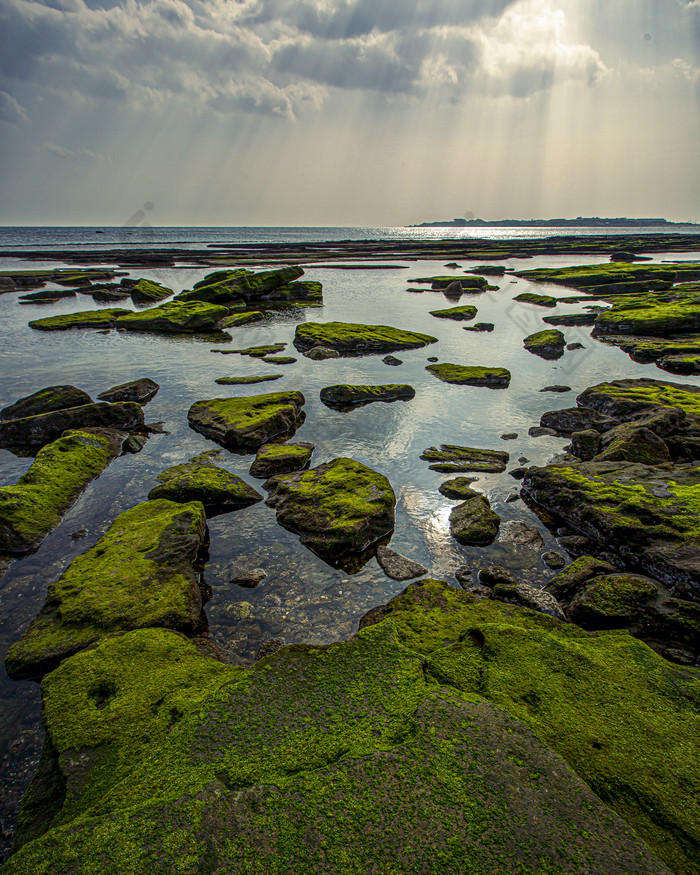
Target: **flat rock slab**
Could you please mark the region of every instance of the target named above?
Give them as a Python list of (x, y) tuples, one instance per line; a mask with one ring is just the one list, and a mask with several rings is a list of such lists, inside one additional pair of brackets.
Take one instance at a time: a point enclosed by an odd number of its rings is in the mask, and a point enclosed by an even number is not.
[(322, 388), (319, 399), (328, 407), (341, 410), (376, 402), (391, 402), (399, 400), (410, 400), (415, 397), (415, 389), (409, 384), (357, 385), (338, 384)]
[(481, 495), (477, 495), (452, 508), (449, 519), (451, 535), (460, 543), (465, 545), (486, 546), (492, 543), (498, 535), (500, 523), (500, 518), (491, 508), (488, 499)]
[(245, 376), (223, 377), (215, 380), (216, 383), (220, 385), (246, 385), (272, 381), (282, 378), (284, 375), (280, 373), (278, 374)]
[(24, 454), (32, 454), (42, 447), (58, 438), (67, 430), (90, 428), (109, 428), (125, 431), (131, 431), (144, 426), (144, 416), (141, 406), (133, 402), (121, 402), (116, 404), (100, 403), (92, 403), (32, 416), (0, 422), (0, 446)]
[(574, 327), (581, 326), (594, 326), (596, 319), (596, 313), (579, 313), (577, 314), (564, 314), (545, 317), (542, 321), (554, 326)]
[(438, 491), (444, 496), (451, 499), (462, 500), (480, 494), (471, 488), (471, 484), (477, 481), (479, 478), (471, 477), (457, 477), (444, 482), (438, 487)]
[[(193, 289), (182, 292), (176, 299), (186, 301), (202, 301), (224, 304), (232, 300), (242, 300), (249, 304), (262, 306), (266, 300), (273, 298), (275, 291), (281, 289), (304, 275), (304, 270), (295, 264), (280, 269), (255, 273), (244, 269), (214, 272), (195, 285)], [(304, 297), (304, 289), (297, 292), (300, 297)], [(282, 293), (279, 297), (283, 299), (288, 296)]]
[(288, 391), (238, 398), (222, 398), (200, 401), (192, 405), (188, 413), (189, 426), (229, 449), (245, 453), (254, 451), (273, 438), (292, 435), (303, 422), (305, 415), (302, 408), (306, 400), (300, 391)]
[(0, 488), (0, 552), (22, 553), (36, 548), (47, 534), (59, 523), (63, 515), (89, 483), (119, 454), (125, 433), (106, 429), (96, 429), (92, 431), (71, 431), (41, 449), (29, 468), (15, 484)]
[(566, 619), (561, 606), (552, 594), (529, 584), (516, 581), (512, 583), (497, 583), (491, 591), (491, 597), (507, 603), (529, 608), (563, 621)]
[(470, 305), (464, 305), (445, 309), (430, 311), (430, 315), (439, 318), (449, 319), (459, 321), (467, 321), (473, 319), (477, 314), (477, 307)]
[(500, 389), (509, 387), (511, 375), (507, 369), (498, 367), (472, 366), (465, 366), (449, 363), (430, 364), (425, 369), (443, 382), (459, 385), (465, 385)]
[(152, 489), (148, 495), (149, 500), (164, 499), (180, 503), (199, 501), (204, 505), (207, 517), (242, 509), (263, 500), (263, 496), (250, 486), (240, 477), (215, 464), (207, 452), (182, 464), (173, 466), (160, 473), (157, 478), (160, 484)]
[(236, 327), (260, 321), (265, 318), (265, 314), (261, 311), (248, 311), (250, 312), (239, 313), (235, 313), (227, 317), (222, 321), (221, 326), (223, 328)]
[(117, 319), (131, 313), (129, 309), (117, 308), (82, 311), (70, 314), (63, 314), (32, 321), (28, 323), (30, 327), (37, 330), (51, 331), (89, 328), (98, 329), (109, 329), (115, 327)]
[(52, 670), (64, 659), (115, 632), (155, 626), (173, 629), (188, 634), (194, 633), (201, 621), (202, 597), (198, 575), (193, 566), (205, 542), (206, 522), (203, 506), (196, 501), (185, 505), (158, 499), (144, 502), (119, 515), (95, 545), (75, 559), (57, 581), (49, 586), (45, 605), (19, 640), (9, 649), (5, 664), (9, 675), (15, 679), (38, 678)]
[(352, 459), (341, 457), (308, 471), (276, 476), (265, 482), (265, 488), (270, 492), (266, 503), (276, 509), (278, 523), (299, 535), (302, 543), (330, 564), (337, 565), (355, 561), (362, 553), (393, 531), (396, 498), (393, 489), (385, 476)]
[(19, 419), (92, 403), (91, 397), (84, 391), (69, 385), (47, 387), (22, 398), (10, 405), (0, 410), (0, 420)]
[(121, 384), (103, 392), (98, 395), (99, 400), (110, 402), (132, 401), (144, 405), (154, 398), (160, 387), (156, 382), (148, 378), (144, 378)]
[(315, 345), (336, 350), (342, 355), (353, 356), (419, 348), (437, 342), (437, 338), (429, 335), (400, 329), (388, 326), (338, 322), (320, 323), (307, 322), (297, 326), (293, 345), (300, 351), (311, 350)]
[(118, 329), (155, 333), (204, 332), (219, 329), (221, 321), (228, 315), (228, 308), (201, 302), (183, 303), (175, 300), (137, 313), (133, 312), (119, 317), (115, 324)]
[(514, 297), (512, 300), (523, 303), (528, 303), (539, 306), (550, 308), (556, 307), (558, 302), (557, 298), (545, 295), (536, 294), (536, 293), (525, 292)]
[(384, 546), (377, 547), (377, 560), (382, 569), (388, 577), (394, 580), (403, 581), (410, 580), (423, 575), (427, 573), (427, 569), (423, 566), (405, 557), (388, 547)]
[(305, 469), (309, 463), (316, 444), (309, 442), (295, 442), (297, 443), (274, 444), (265, 445), (259, 449), (250, 469), (251, 476), (264, 479), (277, 475)]
[(525, 338), (523, 343), (526, 350), (544, 359), (553, 360), (560, 358), (564, 353), (566, 342), (563, 333), (556, 329), (546, 329), (532, 334)]
[(420, 456), (422, 460), (432, 462), (430, 469), (445, 473), (472, 472), (499, 473), (505, 470), (510, 457), (509, 453), (503, 451), (489, 450), (444, 444), (437, 447), (431, 447), (425, 450)]

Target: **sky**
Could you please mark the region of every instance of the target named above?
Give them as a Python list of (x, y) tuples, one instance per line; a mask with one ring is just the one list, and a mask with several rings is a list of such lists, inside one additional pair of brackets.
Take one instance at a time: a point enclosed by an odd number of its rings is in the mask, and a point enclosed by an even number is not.
[(461, 217), (486, 219), (594, 216), (662, 217), (675, 221), (700, 221), (700, 0), (43, 0), (2, 0), (0, 7), (0, 225), (121, 225), (143, 209), (151, 225), (394, 226)]

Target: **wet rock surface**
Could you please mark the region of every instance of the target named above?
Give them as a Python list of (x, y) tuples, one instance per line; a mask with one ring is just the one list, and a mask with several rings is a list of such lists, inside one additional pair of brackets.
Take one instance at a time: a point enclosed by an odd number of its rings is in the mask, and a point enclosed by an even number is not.
[(143, 405), (147, 403), (154, 398), (160, 388), (158, 384), (149, 378), (142, 378), (137, 380), (131, 381), (114, 387), (101, 393), (97, 396), (99, 400), (106, 401), (112, 403), (126, 401), (133, 401)]
[(403, 556), (389, 547), (383, 546), (377, 547), (377, 561), (387, 576), (394, 580), (403, 581), (410, 580), (423, 575), (427, 573), (427, 569), (423, 566)]
[(449, 516), (450, 533), (460, 544), (469, 545), (486, 546), (492, 543), (498, 535), (500, 523), (500, 518), (491, 508), (488, 499), (481, 495), (477, 495), (454, 507)]
[(443, 382), (451, 384), (495, 388), (506, 388), (510, 385), (511, 374), (507, 369), (499, 367), (473, 366), (466, 366), (449, 363), (430, 364), (425, 369)]
[(93, 403), (91, 397), (85, 392), (73, 386), (48, 386), (47, 387), (22, 398), (0, 410), (0, 420), (19, 419)]
[(437, 338), (430, 335), (400, 329), (389, 326), (338, 322), (318, 323), (308, 322), (297, 326), (294, 342), (294, 347), (303, 352), (318, 346), (333, 349), (343, 355), (362, 355), (418, 348), (437, 342)]
[(467, 447), (457, 445), (443, 444), (438, 447), (431, 447), (425, 450), (420, 456), (422, 460), (432, 462), (429, 469), (447, 473), (472, 472), (503, 472), (510, 457), (508, 452)]
[(305, 469), (308, 465), (315, 447), (312, 442), (301, 442), (278, 444), (267, 444), (259, 449), (250, 469), (251, 476), (264, 479), (277, 475)]
[(356, 385), (339, 384), (322, 388), (319, 399), (328, 407), (341, 410), (377, 402), (389, 403), (400, 400), (405, 401), (410, 400), (415, 397), (415, 389), (409, 384)]

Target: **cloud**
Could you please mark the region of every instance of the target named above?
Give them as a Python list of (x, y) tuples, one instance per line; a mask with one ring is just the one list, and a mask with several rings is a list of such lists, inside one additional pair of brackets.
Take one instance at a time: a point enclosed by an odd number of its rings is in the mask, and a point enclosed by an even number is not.
[(103, 154), (94, 152), (84, 148), (73, 149), (46, 142), (40, 148), (45, 152), (49, 154), (65, 160), (85, 160), (101, 162), (111, 162), (110, 158)]
[(19, 124), (28, 121), (29, 117), (24, 107), (8, 93), (4, 91), (0, 91), (0, 122), (4, 122), (12, 124)]

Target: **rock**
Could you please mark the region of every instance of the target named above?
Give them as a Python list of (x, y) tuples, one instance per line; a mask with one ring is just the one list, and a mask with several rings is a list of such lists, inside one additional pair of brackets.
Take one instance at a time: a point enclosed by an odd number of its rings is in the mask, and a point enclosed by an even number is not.
[(519, 493), (515, 492), (510, 494), (505, 499), (506, 503), (513, 503), (518, 501), (521, 500)]
[(135, 304), (148, 304), (161, 301), (173, 294), (173, 290), (163, 286), (156, 282), (144, 279), (140, 279), (130, 290), (131, 297)]
[(466, 331), (481, 332), (492, 332), (495, 327), (493, 323), (483, 322), (479, 322), (471, 326), (462, 327)]
[(656, 465), (671, 461), (669, 449), (664, 441), (648, 428), (640, 427), (636, 428), (633, 424), (623, 424), (612, 429), (603, 436), (601, 442), (602, 451), (595, 457), (600, 461), (621, 461), (638, 462), (648, 465)]
[[(206, 302), (224, 305), (232, 301), (239, 300), (258, 306), (274, 300), (274, 292), (286, 286), (305, 274), (303, 269), (295, 264), (277, 270), (255, 273), (242, 269), (216, 272), (207, 276), (191, 290), (182, 291), (175, 299), (187, 302)], [(288, 296), (283, 293), (280, 299), (284, 299)], [(298, 293), (303, 296), (303, 289)]]
[(512, 573), (503, 567), (494, 565), (481, 568), (478, 573), (478, 578), (481, 584), (490, 589), (499, 584), (506, 585), (516, 585), (518, 582)]
[(128, 431), (143, 427), (144, 419), (141, 406), (133, 402), (122, 402), (116, 404), (92, 403), (32, 416), (0, 422), (0, 446), (24, 454), (32, 454), (43, 446), (56, 440), (67, 430), (91, 428), (104, 428)]
[(555, 435), (556, 431), (551, 428), (539, 426), (533, 426), (528, 429), (528, 435), (532, 437), (549, 436)]
[(545, 590), (551, 593), (563, 604), (568, 604), (585, 583), (592, 578), (601, 574), (614, 573), (616, 569), (608, 563), (587, 554), (578, 558), (547, 583)]
[(243, 452), (254, 451), (273, 438), (292, 435), (303, 422), (305, 417), (302, 407), (305, 402), (303, 394), (297, 391), (289, 391), (250, 396), (242, 398), (220, 398), (196, 402), (189, 408), (188, 419), (190, 426), (228, 449)]
[(484, 496), (478, 495), (463, 502), (452, 509), (449, 519), (451, 535), (460, 543), (466, 545), (486, 546), (492, 543), (498, 535), (500, 520), (499, 516), (491, 509), (489, 501)]
[(0, 420), (21, 419), (27, 417), (70, 408), (92, 403), (92, 399), (86, 392), (69, 385), (53, 386), (45, 388), (19, 399), (12, 404), (0, 410)]
[(71, 535), (71, 539), (75, 541), (81, 540), (88, 536), (88, 531), (85, 527), (75, 531)]
[(432, 357), (427, 357), (427, 359), (426, 360), (431, 363), (435, 363), (439, 361), (438, 357), (434, 356), (430, 356)]
[(57, 289), (53, 290), (44, 290), (19, 296), (18, 301), (22, 304), (41, 304), (54, 303), (60, 300), (71, 297), (76, 297), (76, 290), (68, 289)]
[(601, 442), (601, 436), (599, 432), (594, 429), (585, 429), (581, 431), (573, 432), (571, 436), (571, 447), (570, 452), (583, 461), (588, 461), (594, 458), (600, 452)]
[(565, 346), (565, 338), (563, 334), (556, 329), (549, 329), (533, 333), (524, 339), (524, 345), (526, 350), (545, 359), (558, 359), (563, 355)]
[(639, 617), (648, 603), (656, 599), (659, 593), (658, 586), (655, 581), (639, 575), (615, 573), (594, 578), (586, 583), (572, 599), (566, 612), (572, 621), (586, 629), (601, 629), (626, 627)]
[(566, 344), (566, 348), (568, 351), (572, 351), (586, 348), (584, 345), (578, 342), (574, 342)]
[(519, 302), (534, 304), (535, 305), (549, 308), (556, 307), (558, 302), (555, 297), (528, 292), (519, 294), (512, 299)]
[(579, 556), (591, 549), (591, 543), (590, 539), (584, 536), (574, 535), (566, 535), (558, 538), (559, 545), (566, 550), (571, 556)]
[(273, 374), (269, 375), (241, 376), (220, 378), (214, 381), (220, 385), (246, 385), (259, 383), (276, 380), (284, 376), (283, 374)]
[(392, 355), (386, 355), (382, 360), (383, 363), (390, 366), (398, 366), (404, 363), (403, 361), (396, 357)]
[(271, 344), (251, 347), (230, 351), (238, 354), (255, 358), (259, 358), (265, 360), (269, 357), (283, 351), (287, 345), (286, 343), (275, 343)]
[(438, 487), (438, 491), (444, 496), (448, 498), (461, 500), (472, 497), (479, 494), (471, 488), (471, 484), (479, 479), (472, 477), (457, 477), (444, 482)]
[(512, 433), (506, 433), (501, 435), (500, 438), (503, 440), (513, 440), (518, 438), (518, 433), (514, 432), (510, 432)]
[(515, 549), (536, 551), (538, 552), (544, 547), (544, 543), (541, 533), (536, 529), (524, 523), (515, 521), (508, 521), (501, 526), (500, 541), (510, 545)]
[(46, 535), (59, 523), (63, 515), (92, 480), (99, 475), (119, 453), (125, 434), (113, 430), (97, 429), (93, 431), (71, 431), (40, 449), (29, 468), (15, 484), (0, 488), (0, 551), (7, 553), (23, 553), (37, 548)]
[(28, 322), (30, 328), (45, 331), (66, 330), (88, 328), (99, 329), (115, 327), (117, 319), (132, 312), (126, 309), (115, 308), (111, 309), (92, 310), (54, 316)]
[(522, 480), (525, 476), (529, 468), (521, 466), (513, 469), (508, 472), (510, 476), (517, 480)]
[(393, 580), (404, 581), (419, 577), (427, 573), (427, 569), (423, 566), (405, 557), (388, 547), (381, 546), (377, 548), (377, 559), (379, 564), (387, 576)]
[[(671, 411), (681, 411), (681, 419), (674, 419), (673, 427), (679, 427), (684, 417), (700, 418), (700, 386), (667, 382), (644, 378), (639, 379), (617, 380), (598, 384), (585, 390), (577, 398), (577, 403), (582, 406), (596, 410), (600, 414), (619, 421), (638, 421), (649, 427), (648, 422), (650, 417)], [(662, 438), (665, 434), (658, 432)]]
[(455, 299), (459, 299), (463, 293), (463, 289), (460, 280), (456, 280), (451, 282), (446, 286), (442, 289), (445, 297)]
[(277, 475), (302, 470), (308, 467), (311, 456), (315, 448), (315, 444), (308, 442), (298, 442), (291, 444), (267, 444), (259, 449), (250, 469), (251, 476), (264, 479)]
[(256, 662), (269, 656), (270, 656), (280, 650), (285, 644), (284, 639), (280, 638), (274, 638), (264, 641), (263, 643), (258, 649), (256, 653), (255, 660)]
[(222, 320), (229, 314), (225, 307), (199, 302), (183, 303), (176, 300), (139, 312), (130, 313), (118, 317), (115, 324), (118, 329), (156, 333), (204, 332), (218, 329)]
[(620, 424), (618, 420), (601, 413), (592, 408), (582, 406), (580, 407), (568, 408), (547, 412), (542, 415), (540, 421), (540, 426), (565, 435), (583, 431), (594, 430), (598, 432), (604, 432)]
[(170, 467), (157, 476), (160, 485), (152, 488), (148, 495), (149, 500), (166, 499), (177, 503), (201, 502), (204, 506), (207, 517), (210, 517), (244, 508), (263, 500), (263, 496), (238, 476), (214, 464), (207, 452), (190, 459), (188, 462)]
[(504, 583), (499, 583), (494, 586), (491, 592), (491, 597), (500, 601), (528, 608), (550, 616), (562, 621), (566, 619), (563, 610), (555, 598), (549, 593), (529, 584), (516, 581), (516, 584)]
[(307, 471), (275, 476), (263, 484), (270, 493), (266, 503), (276, 510), (278, 524), (299, 535), (302, 543), (331, 565), (341, 565), (354, 561), (358, 556), (393, 531), (394, 519), (395, 495), (387, 477), (352, 459), (340, 457)]
[(565, 393), (571, 391), (572, 391), (571, 387), (563, 385), (551, 385), (543, 388), (538, 391), (543, 392)]
[(15, 679), (38, 678), (51, 671), (64, 659), (116, 632), (156, 626), (193, 634), (201, 623), (202, 599), (198, 576), (192, 567), (205, 541), (206, 525), (203, 506), (196, 502), (184, 505), (161, 500), (141, 503), (119, 515), (95, 545), (74, 559), (58, 580), (49, 586), (45, 605), (18, 641), (10, 647), (5, 662), (9, 676)]
[(432, 289), (436, 291), (445, 291), (454, 284), (456, 289), (459, 289), (460, 293), (464, 291), (470, 291), (474, 292), (485, 291), (490, 288), (487, 280), (480, 276), (467, 276), (456, 279), (452, 276), (435, 276), (433, 277), (412, 278), (407, 281), (411, 283), (424, 284), (430, 284)]
[(229, 582), (230, 584), (239, 586), (245, 588), (255, 588), (266, 579), (267, 575), (263, 568), (258, 568), (233, 577)]
[(327, 346), (317, 345), (302, 353), (307, 358), (314, 360), (322, 360), (336, 358), (340, 358), (340, 352)]
[(236, 327), (260, 321), (265, 318), (265, 313), (261, 311), (247, 311), (249, 312), (235, 313), (225, 317), (221, 323), (221, 328), (224, 329), (231, 327)]
[(430, 469), (446, 473), (471, 472), (491, 472), (498, 473), (505, 470), (510, 455), (505, 451), (488, 450), (443, 444), (439, 447), (431, 447), (425, 450), (420, 456), (422, 460), (437, 463), (430, 465)]
[(459, 321), (465, 321), (473, 319), (477, 314), (477, 308), (470, 305), (464, 305), (445, 309), (430, 311), (430, 315), (441, 318)]
[(549, 325), (569, 327), (586, 326), (594, 326), (597, 314), (592, 312), (587, 313), (565, 314), (554, 315), (549, 317), (544, 317), (543, 321)]
[(496, 277), (504, 276), (506, 270), (505, 266), (493, 265), (481, 265), (465, 271), (465, 273), (474, 274), (478, 274), (486, 276), (498, 276)]
[(511, 374), (507, 369), (498, 367), (470, 366), (464, 366), (448, 363), (427, 365), (426, 370), (445, 383), (493, 388), (506, 388), (510, 385)]
[(154, 398), (160, 387), (156, 382), (148, 378), (143, 378), (116, 386), (98, 395), (98, 399), (109, 402), (133, 401), (144, 405)]
[(563, 568), (566, 564), (566, 558), (556, 551), (547, 551), (542, 556), (543, 563), (549, 568), (554, 570)]
[[(383, 623), (380, 611), (354, 639), (322, 648), (294, 644), (266, 654), (264, 664), (250, 668), (226, 665), (201, 655), (192, 643), (166, 629), (141, 630), (115, 637), (65, 663), (44, 685), (44, 720), (47, 736), (43, 770), (35, 778), (30, 795), (39, 799), (52, 786), (67, 787), (52, 806), (48, 825), (32, 810), (21, 823), (17, 850), (7, 863), (9, 875), (99, 869), (118, 847), (123, 872), (173, 872), (187, 853), (196, 862), (215, 854), (220, 871), (236, 871), (247, 858), (260, 870), (326, 873), (386, 871), (429, 871), (437, 858), (445, 872), (534, 870), (532, 861), (546, 860), (563, 875), (582, 875), (581, 859), (590, 871), (616, 875), (664, 875), (690, 868), (697, 824), (695, 813), (693, 710), (676, 692), (678, 683), (692, 703), (697, 699), (697, 682), (653, 656), (655, 673), (646, 670), (641, 642), (600, 640), (541, 615), (493, 601), (481, 601), (440, 581), (413, 585), (385, 609), (392, 621)], [(669, 828), (660, 836), (655, 822), (661, 815)], [(102, 758), (93, 754), (95, 739), (100, 738)], [(462, 824), (459, 843), (454, 841), (454, 823)], [(147, 826), (141, 800), (149, 800)]]
[(269, 364), (282, 365), (292, 364), (297, 362), (297, 358), (289, 356), (278, 356), (270, 355), (268, 356), (263, 356), (261, 360), (264, 362)]
[(625, 335), (671, 337), (675, 335), (689, 334), (700, 331), (700, 295), (696, 285), (688, 290), (677, 287), (668, 291), (663, 290), (637, 296), (630, 296), (613, 300), (613, 306), (596, 316), (594, 334), (599, 335)]
[(122, 455), (129, 454), (136, 454), (142, 451), (149, 439), (149, 433), (132, 433), (127, 436), (122, 445)]
[(323, 388), (320, 393), (320, 399), (328, 407), (341, 410), (374, 402), (391, 402), (399, 400), (410, 400), (415, 397), (415, 389), (407, 384), (363, 385), (347, 385), (339, 384)]
[(337, 350), (341, 355), (354, 356), (418, 348), (437, 342), (437, 338), (428, 335), (387, 326), (337, 322), (321, 323), (307, 322), (297, 326), (294, 342), (294, 347), (303, 352), (319, 345)]

